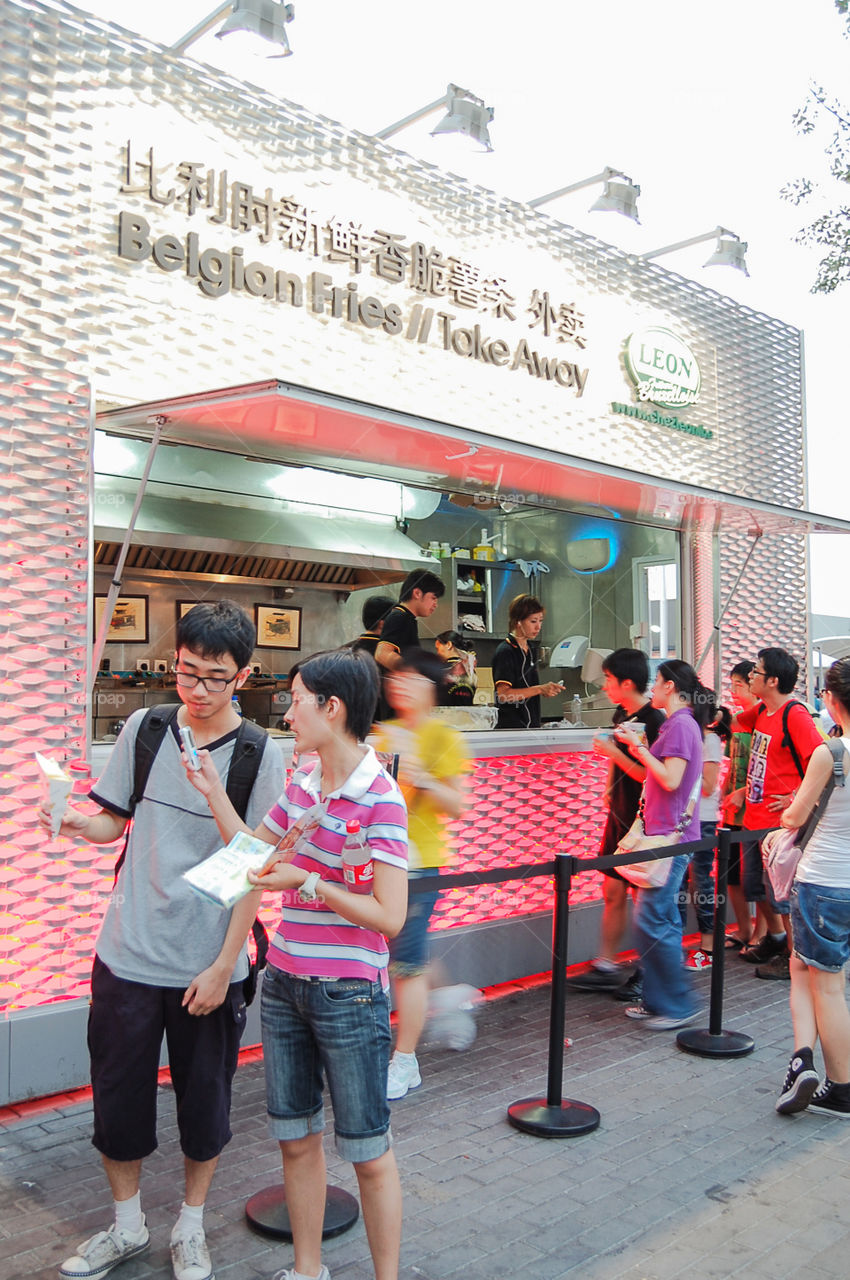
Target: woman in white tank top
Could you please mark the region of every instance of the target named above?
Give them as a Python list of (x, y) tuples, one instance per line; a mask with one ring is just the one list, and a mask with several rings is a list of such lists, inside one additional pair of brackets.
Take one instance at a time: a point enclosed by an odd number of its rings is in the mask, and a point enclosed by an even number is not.
[[(845, 966), (850, 956), (850, 783), (835, 786), (799, 863), (791, 895), (791, 919), (793, 935), (790, 1003), (795, 1049), (776, 1108), (781, 1115), (808, 1110), (850, 1120), (850, 1017), (845, 994)], [(781, 826), (793, 829), (801, 826), (815, 807), (833, 771), (833, 755), (825, 743), (815, 749), (795, 799), (782, 815)], [(850, 659), (835, 662), (826, 675), (825, 706), (842, 732), (844, 775), (850, 774)], [(820, 1038), (826, 1075), (821, 1085), (814, 1065), (813, 1050)]]

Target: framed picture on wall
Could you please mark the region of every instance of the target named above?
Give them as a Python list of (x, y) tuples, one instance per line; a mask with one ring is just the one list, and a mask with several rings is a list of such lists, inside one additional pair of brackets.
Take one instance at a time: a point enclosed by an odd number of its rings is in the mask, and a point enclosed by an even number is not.
[[(148, 643), (148, 596), (122, 596), (116, 600), (108, 632), (106, 638), (107, 643)], [(97, 594), (94, 598), (95, 633), (99, 628), (108, 596)]]
[(257, 631), (257, 647), (290, 650), (300, 650), (301, 638), (301, 607), (255, 604), (255, 623)]
[[(176, 600), (176, 613), (178, 621), (196, 605), (202, 602), (197, 599), (191, 600)], [(204, 603), (212, 603), (205, 600)]]

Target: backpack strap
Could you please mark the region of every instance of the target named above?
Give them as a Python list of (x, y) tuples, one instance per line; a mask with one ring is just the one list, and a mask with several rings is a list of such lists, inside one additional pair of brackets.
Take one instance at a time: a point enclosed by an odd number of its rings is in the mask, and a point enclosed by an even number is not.
[(147, 711), (138, 730), (135, 743), (133, 792), (130, 798), (130, 807), (132, 812), (143, 796), (155, 757), (169, 728), (176, 719), (182, 703), (154, 706)]
[(807, 710), (802, 702), (791, 698), (784, 706), (782, 720), (783, 734), (780, 745), (788, 749), (801, 779), (804, 777), (806, 771), (802, 763), (792, 738), (789, 732), (788, 723), (791, 709), (796, 706), (800, 706)]
[(797, 843), (801, 850), (805, 848), (825, 810), (831, 795), (836, 786), (844, 787), (845, 781), (843, 762), (844, 746), (841, 740), (834, 739), (826, 741), (833, 758), (833, 769), (825, 785), (815, 808), (798, 836)]
[[(131, 814), (135, 811), (136, 806), (143, 797), (154, 759), (170, 727), (178, 715), (181, 704), (163, 704), (148, 709), (139, 727), (135, 741), (133, 787), (129, 803)], [(124, 843), (115, 865), (113, 887), (117, 881), (121, 869), (125, 861), (129, 840), (129, 824), (126, 829)]]
[(844, 788), (845, 784), (845, 777), (843, 761), (844, 752), (845, 748), (842, 739), (828, 739), (827, 744), (833, 757), (833, 785)]
[(226, 784), (226, 792), (240, 818), (244, 820), (253, 787), (256, 780), (268, 738), (267, 732), (251, 721), (242, 718), (233, 748)]

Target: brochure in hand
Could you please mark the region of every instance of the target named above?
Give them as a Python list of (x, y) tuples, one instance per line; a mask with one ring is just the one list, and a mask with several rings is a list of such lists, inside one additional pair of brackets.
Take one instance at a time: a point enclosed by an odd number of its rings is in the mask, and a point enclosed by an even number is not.
[(318, 827), (325, 812), (325, 805), (314, 805), (294, 823), (276, 845), (272, 846), (246, 832), (237, 833), (226, 845), (185, 873), (183, 877), (198, 894), (224, 909), (230, 908), (255, 887), (247, 880), (247, 872), (262, 874), (264, 870), (269, 871), (279, 862), (291, 861), (303, 841), (307, 841)]

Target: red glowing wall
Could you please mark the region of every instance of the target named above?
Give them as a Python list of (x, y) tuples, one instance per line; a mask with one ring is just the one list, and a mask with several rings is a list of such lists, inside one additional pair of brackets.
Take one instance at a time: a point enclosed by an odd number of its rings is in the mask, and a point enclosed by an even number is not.
[[(67, 999), (88, 997), (93, 946), (111, 888), (118, 846), (73, 845), (68, 839), (50, 840), (36, 827), (14, 832), (19, 852), (0, 868), (0, 999), (9, 1011)], [(511, 756), (477, 761), (470, 782), (470, 806), (462, 819), (452, 824), (453, 869), (468, 871), (544, 861), (560, 850), (584, 857), (596, 854), (605, 817), (602, 799), (607, 769), (606, 761), (588, 752), (523, 757)], [(552, 882), (547, 876), (446, 892), (437, 903), (434, 928), (445, 929), (552, 909)], [(583, 902), (599, 897), (598, 873), (590, 872), (576, 879), (572, 901)], [(276, 924), (275, 902), (270, 897), (262, 914), (269, 929)], [(51, 738), (42, 732), (28, 745), (51, 753)], [(32, 806), (37, 805), (37, 786), (25, 787)], [(72, 802), (85, 805), (84, 782)]]

